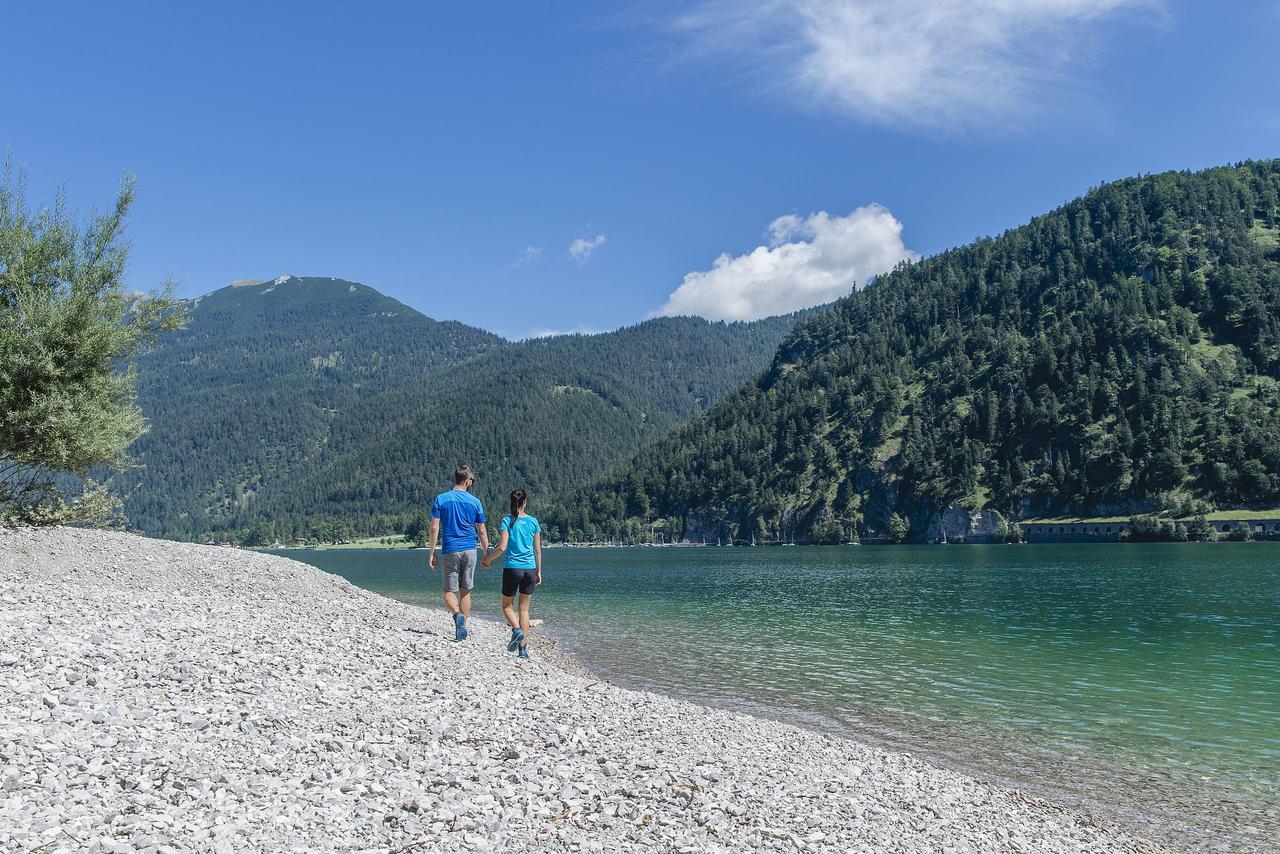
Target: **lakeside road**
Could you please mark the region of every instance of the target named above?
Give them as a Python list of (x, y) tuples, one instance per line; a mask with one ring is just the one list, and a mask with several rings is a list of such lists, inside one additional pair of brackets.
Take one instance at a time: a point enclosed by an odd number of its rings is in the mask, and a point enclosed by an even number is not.
[(563, 668), (535, 638), (531, 663), (505, 652), (506, 626), (475, 620), (471, 640), (458, 644), (441, 613), (394, 602), (301, 563), (270, 555), (147, 539), (127, 534), (63, 529), (0, 529), (0, 850), (205, 851), (313, 850), (1024, 851), (1158, 851), (1162, 848), (1059, 807), (900, 754), (782, 724), (614, 686)]

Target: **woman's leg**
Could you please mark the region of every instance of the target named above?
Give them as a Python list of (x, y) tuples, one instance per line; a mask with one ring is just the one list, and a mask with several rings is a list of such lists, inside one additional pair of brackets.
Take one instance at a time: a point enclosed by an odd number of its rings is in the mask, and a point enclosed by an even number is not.
[(521, 593), (519, 599), (519, 628), (527, 635), (529, 631), (530, 617), (529, 615), (532, 598), (532, 594), (525, 594)]
[[(501, 600), (503, 613), (509, 625), (514, 628), (520, 627), (520, 623), (517, 619), (516, 613), (513, 607), (514, 596), (503, 595)], [(522, 614), (527, 615), (523, 613), (528, 610), (522, 602)]]

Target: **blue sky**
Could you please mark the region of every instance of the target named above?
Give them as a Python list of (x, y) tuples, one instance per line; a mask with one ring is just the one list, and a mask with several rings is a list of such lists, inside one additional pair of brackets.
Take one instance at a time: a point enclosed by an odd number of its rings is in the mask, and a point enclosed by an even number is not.
[(61, 186), (78, 209), (106, 204), (126, 169), (139, 177), (129, 284), (146, 288), (172, 276), (190, 297), (242, 278), (330, 274), (369, 284), (437, 318), (457, 319), (515, 337), (553, 330), (608, 330), (664, 311), (745, 318), (827, 299), (902, 258), (926, 255), (1017, 225), (1107, 179), (1280, 155), (1280, 0), (1216, 4), (1150, 0), (797, 0), (761, 3), (243, 4), (17, 3), (6, 8), (0, 143), (28, 173), (33, 200), (48, 201)]

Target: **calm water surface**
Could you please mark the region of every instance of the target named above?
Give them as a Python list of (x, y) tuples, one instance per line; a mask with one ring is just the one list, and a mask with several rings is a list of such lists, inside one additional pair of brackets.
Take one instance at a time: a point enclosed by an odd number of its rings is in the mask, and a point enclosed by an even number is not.
[[(533, 608), (563, 645), (592, 668), (617, 682), (878, 741), (1117, 820), (1176, 847), (1280, 848), (1280, 579), (1280, 543), (1223, 544), (603, 549), (547, 549), (545, 579)], [(425, 576), (425, 551), (286, 551), (371, 590), (416, 604), (438, 602), (438, 576)], [(477, 580), (477, 612), (497, 615), (499, 573), (491, 570)]]

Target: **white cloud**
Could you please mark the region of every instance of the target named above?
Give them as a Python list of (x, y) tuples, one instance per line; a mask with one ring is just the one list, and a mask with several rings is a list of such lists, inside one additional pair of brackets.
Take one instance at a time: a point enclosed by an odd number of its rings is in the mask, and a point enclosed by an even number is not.
[(543, 251), (541, 247), (530, 245), (526, 245), (515, 262), (510, 265), (514, 268), (528, 266), (539, 260)]
[(856, 285), (893, 268), (898, 262), (919, 257), (902, 243), (902, 225), (887, 208), (873, 204), (858, 208), (846, 216), (833, 216), (823, 211), (804, 217), (789, 215), (775, 219), (768, 228), (769, 243), (737, 257), (721, 253), (709, 271), (689, 272), (656, 315), (698, 315), (715, 320), (747, 320), (785, 313), (828, 302), (847, 294)]
[(1042, 100), (1049, 83), (1065, 89), (1072, 83), (1068, 71), (1079, 62), (1078, 49), (1090, 25), (1127, 11), (1144, 9), (1161, 12), (1164, 0), (771, 0), (758, 4), (710, 0), (677, 20), (677, 26), (692, 33), (703, 47), (739, 61), (747, 55), (766, 87), (802, 92), (820, 104), (869, 120), (902, 125), (971, 125), (979, 122), (1019, 118)]
[(589, 239), (579, 238), (574, 240), (570, 245), (568, 249), (570, 256), (580, 263), (583, 263), (590, 258), (595, 251), (606, 242), (606, 235), (601, 234)]

